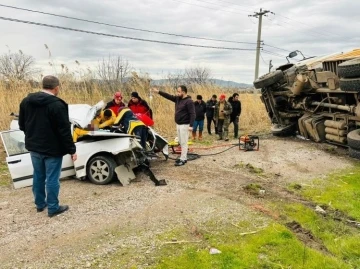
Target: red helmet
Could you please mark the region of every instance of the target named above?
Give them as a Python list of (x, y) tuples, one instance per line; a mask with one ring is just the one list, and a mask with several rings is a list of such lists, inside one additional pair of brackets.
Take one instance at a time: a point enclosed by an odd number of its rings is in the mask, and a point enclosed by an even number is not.
[(122, 95), (121, 92), (115, 92), (114, 97), (114, 99), (122, 99)]

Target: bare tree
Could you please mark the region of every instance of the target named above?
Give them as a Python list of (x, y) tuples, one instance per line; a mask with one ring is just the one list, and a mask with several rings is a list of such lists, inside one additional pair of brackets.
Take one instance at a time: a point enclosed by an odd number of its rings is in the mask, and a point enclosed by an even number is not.
[(186, 84), (185, 77), (185, 75), (183, 73), (179, 72), (177, 73), (169, 73), (166, 78), (167, 83), (173, 88), (175, 88), (182, 84)]
[(10, 80), (19, 80), (30, 79), (34, 76), (39, 73), (39, 69), (35, 68), (35, 60), (32, 56), (24, 54), (20, 49), (19, 52), (15, 53), (13, 52), (9, 52), (0, 56), (0, 75), (4, 78)]
[(194, 68), (188, 68), (185, 70), (185, 74), (186, 80), (188, 83), (189, 84), (196, 84), (203, 85), (209, 82), (211, 74), (211, 72), (209, 68), (203, 67), (198, 67)]
[(123, 80), (130, 74), (131, 68), (129, 62), (125, 60), (120, 56), (113, 56), (109, 55), (108, 58), (104, 58), (98, 63), (97, 70), (97, 75), (108, 88), (110, 90), (114, 91), (120, 86), (122, 86), (125, 81)]

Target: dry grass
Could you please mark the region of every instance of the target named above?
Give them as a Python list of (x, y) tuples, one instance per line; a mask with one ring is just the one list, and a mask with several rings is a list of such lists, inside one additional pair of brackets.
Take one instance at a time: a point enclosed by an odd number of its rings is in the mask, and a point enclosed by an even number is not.
[[(137, 91), (141, 97), (149, 103), (153, 110), (156, 125), (155, 127), (159, 132), (173, 137), (175, 133), (174, 112), (174, 104), (158, 95), (154, 95), (152, 99), (150, 99), (148, 82), (140, 80), (127, 86), (130, 91)], [(258, 94), (246, 93), (238, 91), (240, 95), (240, 100), (242, 104), (242, 113), (240, 119), (241, 134), (247, 133), (262, 132), (269, 130), (269, 121), (264, 106), (261, 102)], [(8, 115), (12, 112), (18, 113), (21, 100), (30, 92), (38, 91), (40, 89), (35, 89), (26, 84), (18, 82), (6, 83), (0, 81), (0, 94), (1, 98), (0, 102), (0, 130), (8, 130), (11, 119)], [(59, 97), (63, 99), (70, 104), (85, 103), (92, 105), (101, 100), (108, 101), (112, 99), (112, 94), (103, 90), (97, 85), (93, 86), (91, 90), (87, 88), (85, 83), (77, 83), (75, 87), (69, 80), (63, 81), (61, 91)], [(194, 86), (189, 94), (194, 100), (197, 94), (201, 94), (206, 102), (213, 94), (219, 95), (224, 92), (228, 98), (233, 92), (216, 86)], [(170, 93), (175, 93), (173, 88), (165, 86), (160, 89)], [(130, 96), (124, 93), (124, 101), (127, 102)]]

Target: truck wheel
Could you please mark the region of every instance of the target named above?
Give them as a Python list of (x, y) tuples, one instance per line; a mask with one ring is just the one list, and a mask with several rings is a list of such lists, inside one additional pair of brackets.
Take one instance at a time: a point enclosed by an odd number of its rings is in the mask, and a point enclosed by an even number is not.
[(347, 138), (348, 146), (353, 149), (360, 150), (360, 129), (357, 129), (352, 131), (347, 134)]
[(272, 72), (271, 72), (264, 75), (260, 77), (253, 82), (254, 87), (257, 89), (267, 87), (279, 81), (284, 78), (284, 75), (282, 71), (281, 70), (277, 70)]
[(360, 150), (357, 150), (349, 147), (349, 156), (356, 159), (360, 159)]
[(283, 137), (291, 136), (295, 135), (296, 131), (297, 124), (291, 124), (289, 125), (274, 125), (271, 127), (271, 131), (274, 136)]
[(347, 78), (353, 78), (360, 77), (360, 58), (354, 58), (356, 59), (349, 60), (339, 64), (338, 69), (338, 73), (340, 77)]
[(97, 185), (104, 185), (109, 183), (115, 178), (116, 172), (115, 174), (115, 169), (117, 165), (114, 159), (110, 156), (103, 155), (99, 155), (90, 159), (89, 163), (88, 161), (86, 172), (88, 177), (91, 182)]
[(346, 91), (353, 91), (360, 92), (360, 79), (359, 77), (357, 78), (341, 78), (340, 81), (340, 86), (341, 90)]

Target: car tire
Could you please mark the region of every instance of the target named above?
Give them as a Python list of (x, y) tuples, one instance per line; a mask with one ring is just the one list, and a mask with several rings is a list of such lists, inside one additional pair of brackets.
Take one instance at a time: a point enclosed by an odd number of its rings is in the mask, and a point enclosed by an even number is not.
[(349, 147), (349, 156), (356, 159), (360, 159), (360, 150), (357, 150)]
[(277, 70), (272, 72), (271, 72), (264, 75), (256, 79), (253, 83), (254, 87), (257, 89), (264, 88), (276, 83), (277, 82), (278, 82), (284, 78), (284, 75), (282, 71), (281, 70)]
[(271, 131), (273, 135), (279, 137), (283, 137), (294, 136), (296, 133), (297, 125), (295, 124), (289, 124), (291, 125), (283, 126), (278, 126), (274, 127), (274, 126), (271, 127)]
[(360, 92), (360, 79), (359, 77), (357, 78), (341, 78), (340, 81), (340, 87), (342, 91), (353, 91)]
[(349, 60), (339, 64), (338, 69), (338, 73), (340, 77), (347, 78), (353, 78), (360, 77), (360, 58), (354, 58), (356, 59)]
[(352, 131), (347, 134), (347, 138), (348, 146), (353, 149), (360, 150), (360, 129), (357, 129)]
[(115, 169), (117, 165), (115, 161), (111, 156), (103, 155), (98, 155), (91, 158), (88, 163), (87, 166), (86, 170), (88, 179), (93, 183), (97, 185), (105, 185), (111, 182), (116, 176)]

